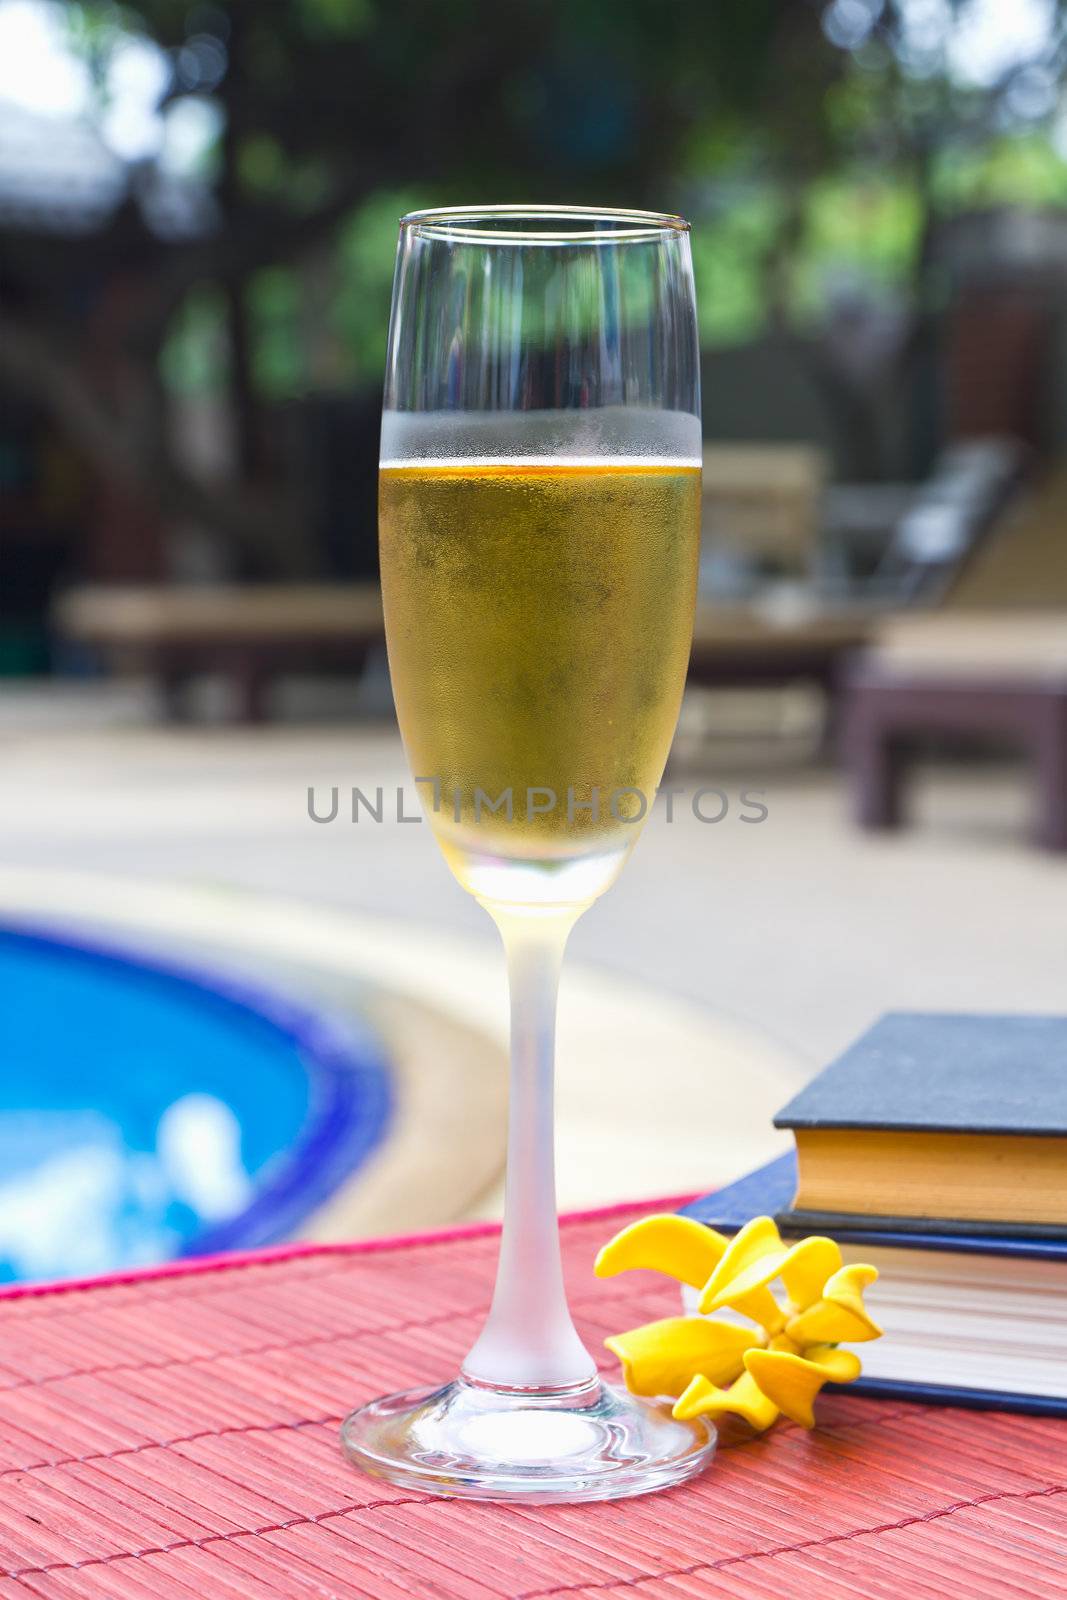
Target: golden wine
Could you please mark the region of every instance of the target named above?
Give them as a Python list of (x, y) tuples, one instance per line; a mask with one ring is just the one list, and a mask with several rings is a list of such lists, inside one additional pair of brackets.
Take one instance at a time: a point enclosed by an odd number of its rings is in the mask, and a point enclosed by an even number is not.
[[(551, 880), (581, 857), (606, 857), (611, 867), (591, 893), (608, 886), (653, 801), (678, 716), (691, 638), (699, 543), (700, 475), (698, 466), (609, 460), (590, 465), (519, 462), (385, 465), (380, 476), (380, 545), (390, 667), (401, 732), (432, 823), (451, 868), (471, 892), (495, 897), (480, 864), (509, 861), (533, 867), (541, 885), (528, 898), (553, 899)], [(559, 898), (592, 897), (568, 888)]]

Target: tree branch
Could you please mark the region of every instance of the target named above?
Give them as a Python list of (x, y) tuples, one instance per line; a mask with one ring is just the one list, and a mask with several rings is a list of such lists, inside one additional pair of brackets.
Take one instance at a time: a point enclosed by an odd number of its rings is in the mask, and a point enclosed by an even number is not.
[(143, 440), (104, 404), (101, 397), (81, 376), (71, 361), (57, 355), (47, 339), (28, 325), (0, 312), (0, 372), (15, 388), (35, 401), (103, 476), (114, 477), (155, 507), (169, 520), (186, 519), (226, 536), (245, 556), (260, 564), (266, 558), (278, 569), (291, 572), (307, 564), (300, 560), (303, 543), (296, 518), (277, 504), (277, 498), (215, 486), (207, 487), (182, 468), (167, 448), (146, 452)]

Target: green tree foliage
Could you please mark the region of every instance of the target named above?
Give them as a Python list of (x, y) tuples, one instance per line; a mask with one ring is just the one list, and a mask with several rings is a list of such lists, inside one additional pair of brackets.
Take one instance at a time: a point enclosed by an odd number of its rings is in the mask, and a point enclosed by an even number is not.
[[(692, 217), (703, 336), (710, 343), (820, 328), (842, 281), (916, 311), (924, 305), (930, 244), (941, 218), (971, 206), (1063, 203), (1067, 196), (1060, 89), (1065, 48), (1062, 0), (1024, 0), (1043, 25), (1003, 29), (1002, 60), (975, 62), (975, 18), (987, 0), (125, 0), (68, 0), (71, 37), (106, 84), (108, 57), (139, 33), (165, 52), (170, 78), (163, 107), (170, 116), (185, 103), (212, 111), (218, 135), (197, 169), (215, 208), (216, 224), (189, 236), (154, 236), (124, 207), (90, 249), (99, 273), (137, 273), (109, 329), (129, 367), (120, 398), (91, 391), (79, 310), (65, 289), (65, 240), (41, 241), (25, 275), (36, 297), (15, 327), (0, 318), (0, 366), (53, 409), (86, 449), (183, 514), (210, 515), (238, 541), (258, 538), (284, 498), (274, 493), (252, 508), (195, 491), (171, 454), (165, 395), (206, 388), (228, 389), (245, 482), (270, 477), (257, 414), (265, 401), (379, 381), (398, 214), (414, 205), (516, 199), (682, 209)], [(863, 400), (835, 380), (830, 386), (848, 408)], [(130, 166), (131, 197), (147, 174)]]

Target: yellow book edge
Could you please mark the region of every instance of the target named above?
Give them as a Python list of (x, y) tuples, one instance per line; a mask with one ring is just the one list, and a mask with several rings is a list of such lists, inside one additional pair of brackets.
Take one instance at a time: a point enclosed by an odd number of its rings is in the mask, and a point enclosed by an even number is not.
[(1060, 1136), (822, 1128), (794, 1130), (798, 1155), (798, 1190), (794, 1205), (798, 1211), (829, 1212), (888, 1217), (1067, 1226), (1067, 1138)]

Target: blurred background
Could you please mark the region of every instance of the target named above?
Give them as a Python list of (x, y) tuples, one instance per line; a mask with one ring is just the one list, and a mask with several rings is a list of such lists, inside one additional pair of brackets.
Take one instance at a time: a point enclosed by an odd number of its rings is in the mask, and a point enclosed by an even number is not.
[(375, 486), (380, 389), (398, 216), (412, 207), (507, 200), (643, 206), (691, 218), (703, 350), (705, 479), (700, 598), (690, 682), (669, 775), (684, 797), (654, 812), (628, 871), (576, 930), (560, 1011), (560, 1194), (566, 1205), (711, 1187), (778, 1151), (769, 1117), (798, 1084), (886, 1009), (1063, 1010), (1067, 912), (1067, 7), (1045, 0), (297, 0), (127, 4), (0, 0), (0, 1276), (49, 1276), (305, 1232), (332, 1237), (497, 1213), (503, 1144), (504, 971), (487, 918), (456, 888), (424, 827), (350, 820), (351, 786), (392, 796), (408, 779), (392, 715), (376, 581)]

